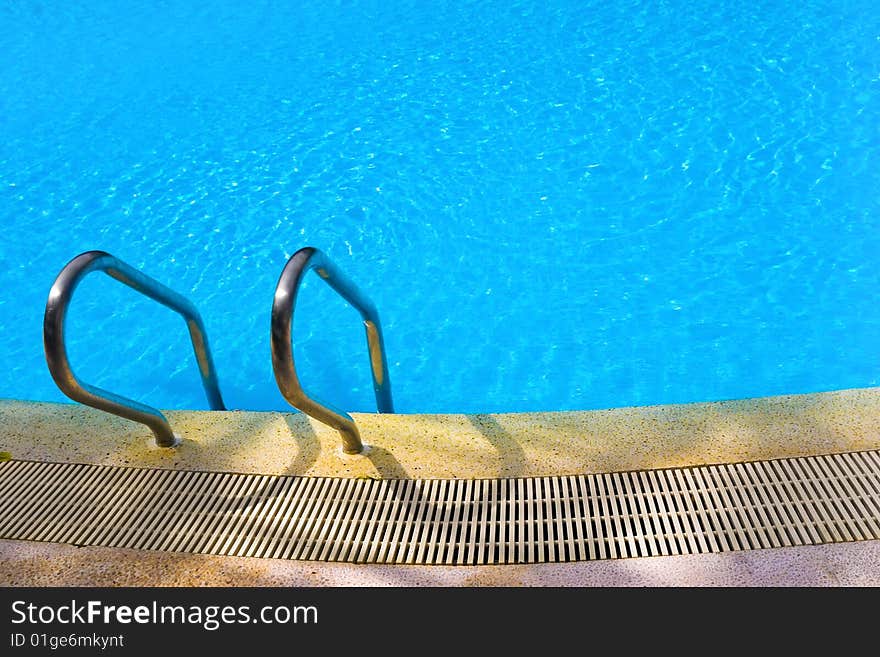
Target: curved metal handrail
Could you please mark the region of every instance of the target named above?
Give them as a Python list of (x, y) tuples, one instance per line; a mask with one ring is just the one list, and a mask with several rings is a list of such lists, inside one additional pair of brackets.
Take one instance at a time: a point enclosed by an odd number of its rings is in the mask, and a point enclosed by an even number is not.
[(345, 412), (310, 396), (302, 389), (295, 367), (291, 338), (293, 316), (298, 292), (305, 273), (314, 269), (322, 279), (359, 312), (364, 321), (377, 406), (380, 413), (394, 413), (382, 331), (377, 310), (370, 300), (334, 266), (324, 253), (314, 247), (304, 247), (292, 255), (283, 270), (276, 288), (272, 310), (271, 339), (272, 364), (277, 384), (283, 396), (292, 406), (339, 431), (343, 441), (343, 451), (350, 454), (361, 453), (363, 446), (359, 432), (352, 417)]
[(198, 363), (203, 385), (212, 410), (225, 410), (203, 322), (194, 305), (181, 295), (103, 251), (88, 251), (74, 258), (59, 273), (49, 293), (44, 319), (44, 348), (50, 373), (61, 391), (73, 400), (146, 425), (151, 429), (159, 447), (173, 447), (181, 441), (173, 432), (167, 419), (159, 410), (80, 381), (74, 374), (69, 362), (65, 340), (65, 323), (68, 306), (76, 288), (85, 276), (94, 271), (102, 271), (111, 277), (182, 315), (186, 321)]

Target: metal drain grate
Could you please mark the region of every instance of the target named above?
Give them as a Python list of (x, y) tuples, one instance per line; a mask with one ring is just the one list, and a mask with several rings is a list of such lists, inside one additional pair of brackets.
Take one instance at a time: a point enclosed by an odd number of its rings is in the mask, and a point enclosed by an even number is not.
[(18, 461), (0, 464), (0, 534), (2, 538), (167, 551), (274, 558), (379, 563), (440, 564), (496, 564), (550, 562), (729, 551), (880, 538), (880, 451), (867, 451), (816, 457), (593, 475), (487, 480), (379, 480), (271, 476)]

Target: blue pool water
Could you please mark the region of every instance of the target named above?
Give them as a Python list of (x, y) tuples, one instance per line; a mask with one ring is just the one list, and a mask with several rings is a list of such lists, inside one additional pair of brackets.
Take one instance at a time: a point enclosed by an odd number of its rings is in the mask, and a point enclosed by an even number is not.
[[(147, 0), (120, 3), (86, 0), (78, 3), (3, 3), (0, 7), (0, 277), (0, 397), (63, 401), (46, 369), (42, 351), (42, 313), (53, 278), (81, 250), (104, 249), (192, 298), (205, 318), (227, 403), (233, 408), (286, 409), (273, 380), (269, 352), (269, 317), (275, 284), (288, 255), (308, 244), (326, 251), (375, 301), (384, 322), (396, 406), (400, 412), (488, 412), (574, 409), (724, 399), (877, 385), (880, 371), (880, 268), (880, 143), (880, 10), (873, 0), (752, 3), (747, 0), (398, 2), (394, 0), (303, 2)], [(206, 408), (184, 326), (176, 315), (95, 274), (78, 289), (69, 319), (71, 359), (80, 378), (163, 408)], [(304, 383), (316, 394), (354, 412), (374, 409), (363, 331), (356, 314), (313, 276), (302, 295), (293, 337)]]

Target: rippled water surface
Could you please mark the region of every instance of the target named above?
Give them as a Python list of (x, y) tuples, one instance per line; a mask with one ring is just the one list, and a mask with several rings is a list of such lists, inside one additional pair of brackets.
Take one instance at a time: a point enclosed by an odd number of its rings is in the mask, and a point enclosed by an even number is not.
[[(880, 360), (879, 249), (880, 10), (875, 2), (830, 0), (757, 4), (743, 0), (642, 2), (572, 1), (423, 3), (389, 0), (309, 3), (146, 1), (115, 3), (86, 0), (78, 3), (17, 2), (0, 5), (0, 264), (0, 397), (62, 401), (42, 358), (42, 312), (54, 276), (73, 255), (94, 248), (108, 251), (192, 298), (205, 319), (229, 407), (285, 409), (274, 382), (269, 353), (269, 317), (274, 287), (287, 257), (303, 245), (321, 248), (373, 298), (383, 318), (397, 410), (404, 412), (487, 412), (593, 408), (734, 398), (877, 385)], [(95, 274), (78, 289), (69, 319), (71, 358), (79, 377), (162, 408), (206, 408), (184, 325), (174, 314)], [(374, 409), (363, 331), (356, 313), (312, 276), (303, 292), (293, 338), (307, 388), (349, 410)]]

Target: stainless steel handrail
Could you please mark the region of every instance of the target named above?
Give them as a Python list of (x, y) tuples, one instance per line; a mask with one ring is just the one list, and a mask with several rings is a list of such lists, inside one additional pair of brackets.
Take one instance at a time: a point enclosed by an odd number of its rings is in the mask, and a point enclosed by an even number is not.
[(309, 270), (313, 270), (341, 296), (359, 312), (364, 321), (377, 406), (380, 413), (394, 413), (382, 331), (377, 310), (370, 300), (334, 266), (324, 253), (314, 247), (304, 247), (292, 255), (283, 270), (276, 288), (272, 310), (271, 339), (272, 364), (277, 384), (283, 396), (292, 406), (339, 431), (342, 437), (344, 452), (351, 454), (361, 453), (363, 446), (358, 429), (352, 417), (345, 412), (310, 396), (302, 388), (295, 367), (291, 337), (293, 318), (297, 296), (303, 277)]
[(155, 435), (156, 443), (162, 447), (173, 447), (181, 441), (173, 432), (167, 419), (159, 410), (80, 381), (74, 374), (69, 362), (65, 339), (65, 323), (68, 306), (76, 288), (85, 276), (94, 271), (101, 271), (120, 282), (182, 315), (186, 321), (198, 363), (203, 385), (212, 410), (225, 410), (203, 322), (195, 307), (186, 298), (107, 253), (102, 251), (88, 251), (74, 258), (59, 273), (49, 293), (44, 319), (44, 347), (49, 370), (58, 387), (73, 400), (146, 425)]

